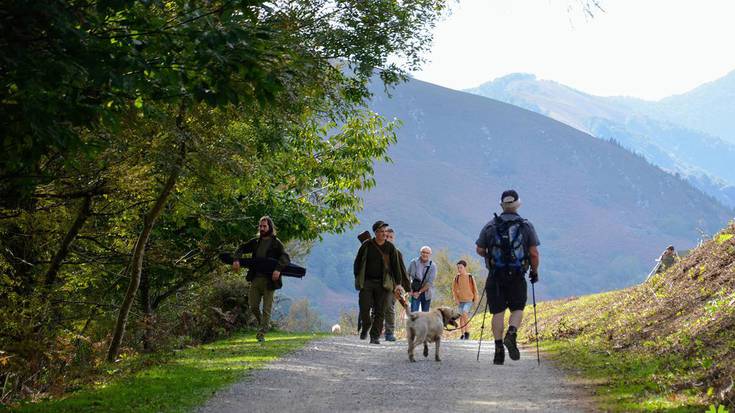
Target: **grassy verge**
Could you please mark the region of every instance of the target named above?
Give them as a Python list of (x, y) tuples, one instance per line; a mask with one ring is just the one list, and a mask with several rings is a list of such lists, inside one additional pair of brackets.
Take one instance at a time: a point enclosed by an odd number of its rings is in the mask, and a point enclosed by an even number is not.
[[(622, 290), (565, 300), (539, 303), (537, 308), (539, 324), (540, 346), (546, 359), (550, 359), (578, 381), (591, 385), (595, 402), (603, 412), (705, 412), (713, 402), (711, 398), (716, 390), (703, 382), (703, 373), (717, 369), (719, 364), (712, 361), (712, 351), (681, 351), (679, 342), (693, 340), (682, 325), (662, 336), (645, 336), (644, 331), (656, 328), (646, 318), (642, 310), (630, 312), (625, 304), (636, 292), (631, 290)], [(535, 342), (532, 307), (528, 305), (519, 341), (533, 346)], [(482, 315), (473, 320), (473, 330), (478, 330)], [(732, 334), (719, 333), (718, 337), (725, 342)], [(700, 344), (696, 348), (704, 349)]]
[[(643, 283), (621, 290), (541, 303), (537, 306), (539, 338), (549, 357), (557, 361), (559, 365), (593, 384), (598, 403), (603, 410), (614, 412), (706, 412), (714, 405), (735, 411), (735, 221), (724, 229), (667, 270), (654, 275)], [(535, 342), (532, 309), (529, 305), (526, 312), (526, 321), (521, 329), (521, 339), (529, 343)]]
[(708, 406), (701, 396), (701, 390), (676, 390), (661, 383), (666, 382), (667, 376), (672, 376), (686, 365), (686, 361), (675, 357), (663, 358), (657, 355), (649, 355), (630, 352), (612, 352), (600, 346), (577, 339), (545, 341), (540, 345), (546, 356), (572, 374), (593, 385), (595, 399), (601, 410), (609, 412), (705, 412)]
[(63, 399), (24, 405), (12, 410), (16, 412), (44, 412), (48, 413), (71, 412), (187, 412), (200, 405), (221, 388), (242, 378), (250, 371), (291, 351), (301, 348), (306, 342), (320, 336), (312, 334), (279, 333), (268, 334), (268, 341), (264, 344), (257, 343), (254, 333), (244, 333), (228, 339), (182, 351), (161, 364), (157, 364), (111, 382), (80, 390)]

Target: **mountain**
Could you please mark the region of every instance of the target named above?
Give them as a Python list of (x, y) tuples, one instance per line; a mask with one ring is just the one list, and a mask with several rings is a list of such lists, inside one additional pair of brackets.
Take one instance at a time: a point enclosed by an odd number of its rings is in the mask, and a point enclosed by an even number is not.
[[(513, 74), (486, 83), (468, 92), (510, 103), (542, 114), (603, 139), (614, 139), (627, 148), (646, 157), (652, 163), (670, 172), (681, 174), (694, 185), (731, 207), (735, 207), (735, 170), (732, 166), (735, 155), (735, 144), (723, 140), (702, 131), (691, 129), (685, 124), (672, 122), (662, 113), (670, 113), (672, 119), (677, 117), (674, 111), (667, 112), (654, 106), (654, 102), (647, 102), (626, 98), (609, 98), (590, 95), (552, 81), (540, 80), (530, 74)], [(660, 108), (672, 105), (685, 111), (683, 104), (673, 105), (681, 97), (673, 97), (660, 102)], [(707, 100), (702, 98), (697, 101), (704, 105)], [(703, 96), (695, 90), (692, 96)], [(730, 92), (735, 93), (734, 84)]]
[(626, 150), (616, 143), (599, 139), (545, 116), (488, 98), (448, 89), (412, 79), (393, 90), (388, 98), (380, 85), (375, 87), (371, 108), (389, 119), (400, 118), (399, 141), (388, 151), (394, 163), (376, 165), (376, 188), (364, 194), (364, 210), (360, 215), (361, 225), (347, 233), (327, 236), (314, 247), (307, 260), (309, 276), (287, 283), (284, 293), (294, 296), (305, 296), (327, 316), (335, 318), (340, 309), (353, 309), (357, 302), (352, 271), (353, 258), (358, 246), (356, 235), (380, 218), (388, 222), (397, 230), (397, 244), (407, 260), (413, 258), (421, 245), (429, 245), (436, 251), (446, 248), (453, 259), (465, 254), (474, 255), (474, 242), (481, 228), (498, 209), (499, 196), (504, 189), (513, 188), (519, 191), (523, 204), (520, 213), (535, 224), (541, 241), (542, 267), (537, 293), (542, 298), (562, 297), (618, 288), (642, 281), (662, 249), (670, 243), (682, 249), (696, 244), (701, 231), (712, 233), (723, 226), (733, 213), (684, 181), (653, 166), (642, 157)]
[(659, 101), (652, 102), (629, 98), (616, 98), (617, 102), (625, 104), (630, 108), (646, 114), (651, 117), (705, 132), (729, 142), (735, 145), (735, 70), (723, 77), (704, 84), (686, 93), (665, 98)]

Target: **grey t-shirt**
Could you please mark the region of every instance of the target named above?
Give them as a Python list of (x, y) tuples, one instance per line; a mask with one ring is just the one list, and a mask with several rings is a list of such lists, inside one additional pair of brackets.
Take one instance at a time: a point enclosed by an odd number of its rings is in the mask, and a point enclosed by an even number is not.
[[(541, 245), (533, 224), (525, 220), (525, 224), (520, 227), (521, 232), (524, 244), (525, 251), (528, 251), (531, 246), (536, 246)], [(478, 247), (488, 249), (493, 246), (494, 238), (494, 218), (484, 226), (480, 232), (476, 244)], [(499, 217), (501, 220), (506, 221), (515, 220), (520, 218), (519, 214), (511, 213), (502, 213)], [(486, 266), (489, 266), (489, 262), (486, 258)]]
[(409, 263), (408, 274), (409, 280), (416, 279), (420, 281), (424, 278), (424, 273), (431, 262), (431, 266), (426, 274), (425, 284), (429, 285), (429, 289), (424, 293), (424, 297), (429, 301), (432, 297), (433, 284), (437, 275), (437, 271), (436, 264), (431, 261), (425, 263), (421, 262), (420, 257), (416, 257)]

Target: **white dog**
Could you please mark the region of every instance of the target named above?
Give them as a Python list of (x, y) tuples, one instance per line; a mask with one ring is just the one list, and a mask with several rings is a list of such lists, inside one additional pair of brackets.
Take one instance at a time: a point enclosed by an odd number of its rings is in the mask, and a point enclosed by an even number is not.
[(441, 361), (440, 355), (440, 344), (445, 325), (451, 325), (458, 328), (456, 320), (460, 317), (459, 312), (455, 309), (447, 307), (441, 307), (425, 312), (411, 312), (404, 297), (400, 294), (396, 297), (406, 311), (407, 317), (406, 324), (406, 328), (408, 344), (408, 354), (410, 362), (415, 362), (414, 353), (414, 349), (420, 343), (424, 343), (423, 356), (428, 357), (429, 352), (428, 347), (428, 343), (435, 342), (435, 361)]

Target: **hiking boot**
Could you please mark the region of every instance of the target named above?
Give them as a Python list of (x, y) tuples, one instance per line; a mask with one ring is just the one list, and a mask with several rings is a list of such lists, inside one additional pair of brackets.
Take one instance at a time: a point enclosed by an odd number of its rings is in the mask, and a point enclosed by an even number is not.
[(367, 339), (368, 334), (368, 330), (367, 329), (363, 329), (360, 333), (360, 339), (363, 340)]
[(265, 342), (265, 338), (264, 333), (259, 332), (259, 333), (256, 334), (256, 338), (258, 342)]
[(511, 329), (509, 328), (508, 332), (507, 332), (503, 342), (506, 347), (507, 347), (509, 356), (511, 360), (520, 360), (520, 353), (516, 343), (517, 333), (515, 329)]
[(501, 346), (496, 346), (495, 348), (495, 352), (493, 362), (494, 365), (502, 365), (504, 364), (505, 354), (504, 348), (501, 344)]
[(469, 340), (470, 338), (470, 334), (469, 332), (465, 332), (463, 336), (464, 341), (465, 340)]
[(378, 338), (371, 338), (370, 340), (370, 344), (380, 344), (380, 340), (379, 342)]
[(391, 333), (386, 333), (385, 336), (385, 341), (391, 342), (395, 342), (396, 341), (396, 337)]

